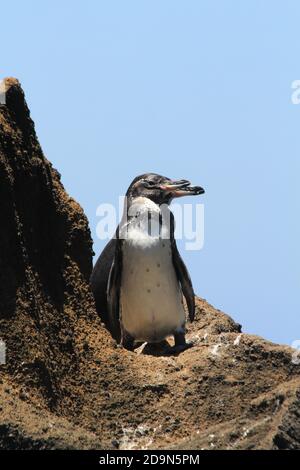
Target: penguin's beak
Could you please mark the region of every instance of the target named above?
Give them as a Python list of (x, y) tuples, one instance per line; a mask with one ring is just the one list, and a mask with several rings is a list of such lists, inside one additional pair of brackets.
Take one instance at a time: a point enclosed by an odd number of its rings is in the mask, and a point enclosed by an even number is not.
[(206, 192), (205, 191), (202, 187), (198, 186), (194, 186), (187, 180), (180, 180), (178, 181), (166, 181), (165, 183), (161, 184), (161, 189), (162, 189), (170, 193), (174, 198), (177, 197), (181, 197), (189, 195), (198, 195), (203, 194)]

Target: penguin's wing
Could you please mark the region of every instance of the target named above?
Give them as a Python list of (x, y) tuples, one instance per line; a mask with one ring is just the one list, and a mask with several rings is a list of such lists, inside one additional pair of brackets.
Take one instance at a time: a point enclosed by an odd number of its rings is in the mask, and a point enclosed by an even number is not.
[(191, 279), (186, 266), (178, 250), (174, 234), (175, 226), (174, 216), (171, 212), (170, 223), (171, 240), (172, 254), (173, 264), (176, 272), (177, 278), (181, 286), (182, 292), (185, 298), (187, 304), (189, 316), (190, 321), (193, 322), (195, 317), (195, 296), (193, 287)]
[(104, 249), (98, 259), (93, 269), (92, 274), (90, 280), (91, 289), (93, 293), (96, 305), (96, 309), (100, 316), (102, 321), (108, 326), (109, 319), (108, 315), (107, 294), (107, 289), (109, 276), (113, 262), (115, 254), (116, 239), (114, 236), (109, 242)]
[(121, 341), (120, 314), (120, 296), (121, 290), (122, 268), (122, 241), (119, 237), (119, 227), (116, 233), (116, 239), (115, 252), (113, 262), (110, 270), (107, 289), (108, 308), (109, 324), (109, 328), (113, 337), (115, 338), (118, 343)]

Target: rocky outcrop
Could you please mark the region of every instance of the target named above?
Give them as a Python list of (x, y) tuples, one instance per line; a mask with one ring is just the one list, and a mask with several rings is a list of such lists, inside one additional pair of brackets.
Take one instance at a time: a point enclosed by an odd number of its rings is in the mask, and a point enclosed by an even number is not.
[(92, 243), (87, 220), (80, 206), (66, 194), (57, 172), (45, 157), (38, 142), (21, 87), (16, 79), (6, 79), (6, 104), (0, 105), (0, 200), (1, 214), (0, 249), (0, 337), (6, 344), (6, 364), (0, 366), (0, 448), (48, 449), (59, 448), (80, 448), (249, 449), (287, 449), (300, 448), (299, 402), (300, 398), (300, 366), (292, 361), (293, 350), (241, 332), (240, 325), (201, 299), (197, 299), (197, 321), (189, 327), (188, 336), (196, 345), (178, 356), (166, 356), (158, 349), (145, 348), (133, 353), (117, 348), (98, 318), (88, 283), (92, 265)]

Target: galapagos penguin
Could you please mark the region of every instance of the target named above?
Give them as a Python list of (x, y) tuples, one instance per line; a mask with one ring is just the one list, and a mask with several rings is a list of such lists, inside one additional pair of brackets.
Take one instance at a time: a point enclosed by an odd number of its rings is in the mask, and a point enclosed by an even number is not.
[(182, 296), (185, 297), (190, 321), (194, 321), (195, 309), (195, 300), (193, 286), (187, 269), (178, 251), (174, 234), (174, 216), (169, 207), (172, 199), (188, 195), (199, 195), (204, 193), (204, 189), (198, 186), (192, 186), (188, 180), (173, 181), (156, 173), (147, 173), (135, 178), (127, 190), (123, 217), (114, 236), (105, 247), (93, 269), (90, 282), (99, 314), (114, 338), (128, 350), (133, 350), (135, 341), (154, 343), (162, 342), (168, 335), (173, 335), (175, 340), (174, 350), (180, 351), (188, 347), (185, 338), (185, 315)]

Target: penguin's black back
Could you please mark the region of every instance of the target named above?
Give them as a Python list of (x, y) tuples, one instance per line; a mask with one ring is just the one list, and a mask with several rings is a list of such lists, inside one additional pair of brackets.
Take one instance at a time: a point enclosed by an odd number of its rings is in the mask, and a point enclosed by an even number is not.
[(116, 239), (112, 238), (109, 242), (104, 249), (100, 255), (93, 269), (90, 281), (91, 288), (94, 296), (96, 305), (96, 309), (100, 316), (102, 321), (107, 325), (108, 323), (107, 291), (107, 287), (110, 270), (113, 262), (115, 251), (116, 243)]

